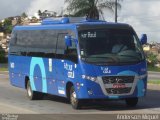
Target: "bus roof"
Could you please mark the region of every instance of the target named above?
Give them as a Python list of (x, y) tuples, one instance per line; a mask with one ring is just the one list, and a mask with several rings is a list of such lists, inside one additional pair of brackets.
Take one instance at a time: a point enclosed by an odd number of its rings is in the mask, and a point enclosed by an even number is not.
[(40, 25), (35, 25), (19, 26), (15, 26), (13, 30), (35, 30), (52, 29), (77, 29), (77, 27), (84, 28), (89, 27), (93, 26), (92, 27), (96, 26), (101, 27), (113, 27), (126, 28), (131, 27), (127, 24), (121, 23), (116, 23), (108, 22), (100, 20), (97, 20), (82, 18), (77, 17), (73, 18), (69, 18), (63, 17), (65, 18), (50, 18), (44, 19)]

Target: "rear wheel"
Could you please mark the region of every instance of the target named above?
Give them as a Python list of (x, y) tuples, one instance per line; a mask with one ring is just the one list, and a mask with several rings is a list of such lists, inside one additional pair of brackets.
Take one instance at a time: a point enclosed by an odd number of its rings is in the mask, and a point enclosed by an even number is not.
[(70, 102), (73, 108), (76, 109), (80, 109), (81, 105), (81, 102), (78, 98), (77, 100), (77, 96), (73, 85), (70, 89)]
[(124, 101), (126, 101), (126, 105), (131, 107), (135, 107), (136, 106), (138, 102), (138, 98), (137, 97), (135, 98), (128, 98)]
[(29, 79), (27, 83), (27, 89), (26, 87), (27, 91), (27, 95), (30, 100), (34, 100), (43, 99), (43, 95), (44, 97), (43, 93), (37, 92), (32, 90)]

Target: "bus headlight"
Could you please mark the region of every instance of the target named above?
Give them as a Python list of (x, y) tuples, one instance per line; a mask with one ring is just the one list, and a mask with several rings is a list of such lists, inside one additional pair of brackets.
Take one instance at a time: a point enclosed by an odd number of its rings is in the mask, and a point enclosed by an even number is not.
[(86, 75), (82, 75), (82, 79), (88, 79), (86, 80), (96, 81), (97, 79), (97, 77), (88, 76)]

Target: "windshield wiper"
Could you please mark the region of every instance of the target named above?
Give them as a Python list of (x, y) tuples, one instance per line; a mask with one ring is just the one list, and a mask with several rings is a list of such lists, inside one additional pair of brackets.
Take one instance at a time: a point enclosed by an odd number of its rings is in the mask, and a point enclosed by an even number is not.
[(96, 56), (98, 57), (86, 57), (89, 58), (108, 58), (115, 62), (118, 62), (118, 58), (114, 59), (116, 58), (110, 57), (104, 56), (106, 57), (100, 56)]
[(118, 55), (121, 56), (133, 58), (137, 58), (135, 59), (140, 60), (140, 58), (136, 56), (128, 55)]

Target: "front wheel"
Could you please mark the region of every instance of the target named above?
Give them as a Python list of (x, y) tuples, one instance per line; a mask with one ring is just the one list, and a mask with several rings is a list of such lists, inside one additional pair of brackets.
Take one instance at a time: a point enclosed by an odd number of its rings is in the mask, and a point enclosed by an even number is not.
[(26, 87), (27, 93), (27, 95), (30, 100), (34, 100), (43, 99), (43, 95), (44, 97), (43, 93), (37, 92), (32, 90), (30, 83), (30, 81), (28, 81), (27, 84), (27, 89)]
[(70, 102), (73, 108), (76, 109), (80, 109), (81, 105), (81, 102), (78, 98), (77, 100), (77, 96), (73, 85), (70, 90)]
[(135, 98), (129, 98), (125, 99), (126, 103), (127, 106), (134, 107), (138, 104), (138, 98), (137, 97)]

